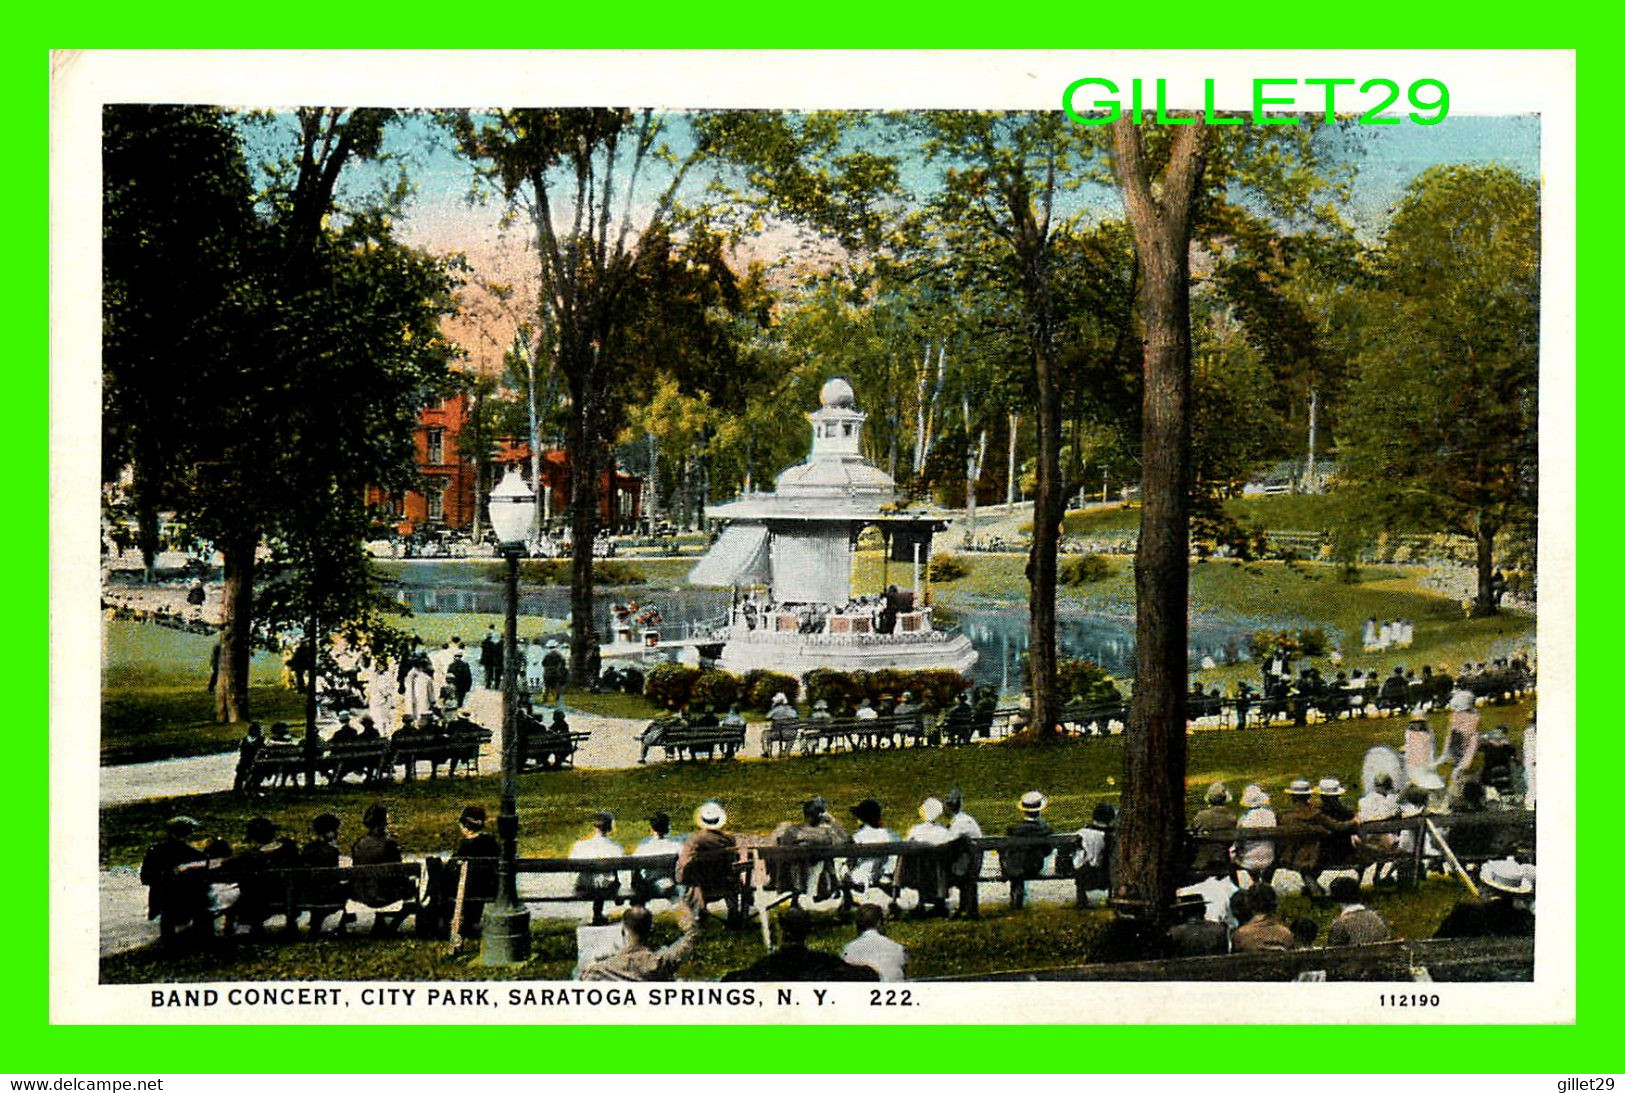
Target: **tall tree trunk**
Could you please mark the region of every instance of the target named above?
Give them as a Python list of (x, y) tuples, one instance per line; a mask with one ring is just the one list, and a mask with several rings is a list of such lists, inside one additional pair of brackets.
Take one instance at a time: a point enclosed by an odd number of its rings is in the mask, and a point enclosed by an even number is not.
[(1125, 119), (1113, 125), (1114, 162), (1134, 235), (1142, 279), (1139, 298), (1145, 329), (1142, 417), (1142, 517), (1135, 567), (1137, 602), (1137, 666), (1125, 742), (1123, 809), (1116, 892), (1122, 910), (1158, 919), (1170, 908), (1179, 879), (1185, 823), (1186, 727), (1185, 692), (1188, 670), (1188, 625), (1191, 342), (1189, 310), (1189, 246), (1191, 210), (1200, 187), (1207, 145), (1205, 125), (1190, 125), (1176, 134), (1158, 194), (1154, 197), (1139, 130)]
[(577, 680), (583, 680), (589, 652), (598, 642), (593, 581), (593, 549), (598, 528), (599, 474), (599, 442), (593, 423), (595, 400), (585, 380), (578, 384), (573, 382), (568, 444), (570, 456), (572, 562), (571, 573), (571, 674)]
[(1033, 516), (1033, 536), (1025, 573), (1030, 585), (1029, 640), (1028, 646), (1032, 704), (1032, 731), (1041, 737), (1055, 734), (1060, 703), (1057, 691), (1056, 611), (1058, 550), (1063, 511), (1060, 469), (1061, 412), (1056, 366), (1044, 344), (1034, 346), (1034, 371), (1038, 393), (1036, 417), (1037, 458)]
[(252, 653), (253, 592), (257, 536), (239, 533), (220, 542), (223, 564), (223, 583), (221, 611), (219, 673), (215, 695), (215, 718), (218, 723), (231, 723), (249, 720), (249, 670)]
[(1476, 594), (1471, 614), (1475, 617), (1489, 617), (1499, 613), (1493, 587), (1494, 566), (1493, 559), (1494, 542), (1498, 529), (1496, 524), (1485, 519), (1481, 512), (1474, 519), (1474, 539), (1476, 558)]

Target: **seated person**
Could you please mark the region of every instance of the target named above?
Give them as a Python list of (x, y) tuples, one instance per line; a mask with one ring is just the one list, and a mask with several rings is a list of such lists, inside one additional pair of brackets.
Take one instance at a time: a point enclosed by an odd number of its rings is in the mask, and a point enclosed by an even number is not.
[(350, 898), (374, 911), (373, 934), (394, 934), (408, 913), (405, 904), (418, 898), (417, 885), (406, 875), (384, 868), (370, 870), (365, 867), (385, 867), (399, 864), (403, 861), (400, 845), (388, 832), (388, 812), (384, 805), (375, 802), (364, 811), (363, 822), (367, 832), (352, 845), (351, 860), (356, 870), (351, 883)]
[(1206, 806), (1196, 814), (1191, 823), (1191, 873), (1197, 877), (1230, 873), (1228, 846), (1240, 814), (1231, 806), (1232, 796), (1225, 783), (1215, 782), (1209, 786), (1205, 796)]
[(1229, 951), (1229, 933), (1223, 922), (1209, 920), (1205, 916), (1206, 903), (1200, 895), (1180, 899), (1175, 903), (1176, 924), (1168, 930), (1169, 953), (1174, 957), (1221, 955)]
[[(916, 913), (947, 917), (950, 868), (950, 855), (946, 853), (912, 853), (901, 857), (898, 875), (898, 887), (914, 889), (918, 896)], [(940, 821), (945, 808), (939, 799), (932, 797), (926, 799), (919, 808), (919, 822), (912, 826), (905, 835), (905, 841), (936, 847), (950, 842), (954, 837)]]
[(443, 865), (431, 857), (427, 883), (433, 900), (430, 916), (433, 925), (422, 932), (445, 938), (455, 929), (454, 951), (459, 951), (467, 940), (479, 937), (485, 903), (497, 895), (496, 863), (501, 854), (500, 844), (485, 828), (488, 814), (482, 805), (468, 805), (459, 814), (460, 842)]
[[(348, 897), (348, 886), (335, 875), (326, 871), (338, 869), (343, 862), (337, 843), (341, 822), (339, 816), (325, 811), (312, 820), (313, 839), (300, 851), (300, 867), (321, 871), (305, 877), (300, 902), (309, 915), (308, 923), (309, 933), (313, 936), (321, 933), (328, 918), (342, 914)], [(340, 930), (344, 925), (341, 917)]]
[[(1000, 849), (999, 855), (1001, 875), (1010, 881), (1010, 907), (1017, 909), (1023, 907), (1025, 899), (1025, 881), (1042, 876), (1051, 851), (1048, 845)], [(1006, 829), (1006, 836), (1012, 838), (1031, 839), (1051, 835), (1053, 830), (1041, 815), (1047, 807), (1047, 799), (1040, 791), (1034, 790), (1024, 795), (1018, 805), (1023, 818)]]
[(699, 908), (721, 899), (727, 904), (727, 921), (730, 927), (740, 926), (746, 919), (737, 863), (736, 840), (725, 829), (728, 815), (719, 803), (708, 800), (697, 809), (694, 818), (697, 829), (685, 842), (676, 865), (677, 882), (686, 889), (695, 890), (694, 898)]
[(1087, 892), (1107, 892), (1110, 888), (1111, 839), (1118, 813), (1115, 806), (1105, 801), (1095, 804), (1090, 824), (1078, 832), (1080, 845), (1073, 855), (1072, 865), (1077, 887), (1082, 899), (1087, 899)]
[(976, 731), (977, 717), (970, 704), (969, 694), (962, 691), (945, 717), (940, 730), (942, 736), (949, 744), (968, 744)]
[[(668, 864), (640, 866), (632, 871), (631, 879), (634, 902), (644, 902), (655, 898), (673, 900), (679, 898), (680, 891), (676, 882), (676, 867), (675, 862)], [(648, 820), (650, 833), (639, 842), (631, 853), (633, 857), (660, 857), (679, 854), (685, 842), (670, 835), (670, 817), (665, 811), (657, 811)]]
[[(852, 892), (878, 891), (888, 896), (892, 893), (897, 857), (869, 856), (860, 858), (849, 859), (846, 880), (846, 900), (850, 904)], [(898, 841), (896, 835), (884, 826), (881, 806), (873, 798), (866, 798), (849, 810), (862, 824), (851, 838), (854, 845), (882, 845)]]
[(1246, 918), (1234, 931), (1231, 938), (1232, 952), (1288, 951), (1297, 947), (1297, 940), (1291, 928), (1277, 916), (1278, 900), (1274, 888), (1267, 884), (1257, 884), (1242, 892)]
[[(793, 905), (799, 905), (802, 895), (816, 901), (834, 897), (840, 889), (833, 860), (774, 859), (774, 869), (771, 885), (777, 891), (790, 893)], [(773, 840), (776, 845), (787, 847), (836, 847), (850, 842), (849, 836), (828, 814), (827, 801), (821, 795), (802, 804), (802, 822), (798, 824), (784, 824), (773, 833)]]
[(879, 975), (872, 967), (849, 964), (839, 956), (809, 949), (806, 943), (812, 927), (811, 916), (803, 909), (791, 907), (780, 914), (781, 943), (778, 948), (749, 966), (726, 974), (723, 978), (724, 982), (879, 981)]
[(762, 730), (762, 753), (765, 758), (776, 754), (786, 754), (799, 736), (799, 714), (782, 691), (773, 696), (768, 714), (768, 723)]
[(141, 883), (149, 888), (148, 919), (158, 919), (161, 939), (164, 943), (173, 942), (184, 934), (212, 933), (207, 906), (207, 886), (201, 881), (186, 877), (187, 867), (202, 866), (206, 861), (204, 855), (188, 841), (198, 828), (198, 822), (186, 816), (177, 816), (166, 823), (166, 837), (148, 850), (143, 860), (140, 872)]
[[(575, 876), (575, 895), (592, 903), (592, 925), (601, 926), (609, 924), (604, 912), (605, 904), (614, 899), (620, 888), (619, 874), (614, 871), (582, 871)], [(599, 810), (592, 819), (593, 834), (575, 842), (569, 853), (569, 859), (576, 860), (618, 858), (623, 856), (622, 848), (610, 837), (615, 821), (613, 813)]]
[(297, 868), (300, 863), (299, 849), (291, 839), (278, 836), (276, 826), (268, 817), (258, 816), (250, 820), (245, 828), (248, 845), (229, 858), (224, 868), (236, 879), (239, 889), (239, 898), (226, 917), (226, 933), (231, 936), (239, 925), (246, 925), (251, 935), (261, 934), (267, 918), (285, 912), (287, 907), (287, 879), (275, 871)]
[(657, 951), (650, 946), (653, 930), (653, 917), (645, 908), (638, 906), (630, 907), (621, 918), (623, 946), (617, 953), (589, 964), (581, 970), (582, 981), (673, 981), (678, 968), (694, 947), (699, 937), (698, 921), (689, 903), (679, 903), (678, 914), (682, 929), (681, 935), (675, 943)]
[(650, 750), (658, 745), (666, 750), (667, 758), (671, 758), (671, 748), (669, 742), (689, 724), (680, 712), (674, 706), (667, 717), (652, 721), (638, 737), (641, 744), (639, 763), (645, 763)]

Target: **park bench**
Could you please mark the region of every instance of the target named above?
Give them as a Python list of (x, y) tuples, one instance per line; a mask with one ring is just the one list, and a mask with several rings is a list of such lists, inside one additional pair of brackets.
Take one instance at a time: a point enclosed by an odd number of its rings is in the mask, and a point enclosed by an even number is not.
[(392, 739), (392, 765), (404, 768), (404, 781), (415, 781), (417, 764), (424, 761), (430, 764), (430, 779), (437, 777), (439, 765), (445, 762), (448, 766), (448, 775), (455, 775), (458, 765), (463, 765), (465, 776), (478, 775), (480, 754), (483, 745), (492, 739), (492, 732), (481, 728), (444, 734), (403, 733), (398, 731)]
[[(1471, 873), (1484, 862), (1511, 856), (1533, 862), (1535, 851), (1535, 813), (1520, 808), (1476, 813), (1423, 813), (1416, 816), (1361, 823), (1355, 833), (1359, 835), (1412, 832), (1410, 851), (1377, 852), (1356, 847), (1348, 861), (1324, 865), (1321, 872), (1364, 871), (1374, 865), (1380, 870), (1389, 863), (1400, 867), (1399, 877), (1413, 886), (1420, 883), (1430, 864), (1443, 865), (1444, 859), (1427, 826), (1429, 820), (1441, 831), (1457, 861)], [(1273, 827), (1250, 827), (1239, 830), (1246, 841), (1289, 841), (1320, 838), (1325, 834), (1318, 828), (1285, 825)], [(1231, 845), (1235, 840), (1237, 829), (1187, 834), (1187, 852), (1193, 857), (1199, 844)], [(1229, 874), (1233, 870), (1226, 864), (1219, 872)], [(1435, 853), (1427, 853), (1430, 842), (1435, 843)]]
[(524, 733), (519, 746), (521, 769), (533, 766), (543, 769), (558, 769), (573, 766), (573, 757), (580, 745), (590, 738), (590, 734), (586, 732), (571, 732), (533, 731)]
[(808, 719), (799, 723), (797, 746), (802, 754), (834, 751), (839, 746), (852, 751), (906, 746), (923, 746), (935, 743), (934, 731), (926, 728), (928, 722), (934, 725), (935, 717), (922, 711), (914, 714), (863, 719), (846, 717), (826, 720)]
[(324, 745), (319, 768), (330, 783), (336, 784), (342, 782), (351, 774), (360, 774), (364, 783), (371, 784), (387, 780), (391, 772), (389, 740), (378, 739), (350, 741)]
[(733, 759), (744, 746), (745, 731), (743, 726), (695, 726), (680, 718), (660, 718), (650, 723), (639, 737), (642, 744), (641, 762), (645, 762), (649, 750), (657, 746), (662, 749), (664, 759), (685, 759), (712, 758)]
[(358, 880), (375, 892), (398, 885), (403, 898), (372, 909), (375, 913), (388, 915), (394, 926), (421, 910), (423, 865), (417, 862), (325, 868), (301, 867), (267, 869), (246, 873), (229, 857), (222, 862), (191, 862), (176, 869), (176, 878), (205, 890), (212, 886), (237, 887), (240, 896), (231, 904), (215, 911), (214, 916), (223, 920), (224, 935), (232, 938), (240, 926), (257, 935), (267, 920), (281, 915), (284, 920), (283, 933), (294, 934), (300, 917), (308, 913), (317, 929), (335, 915), (341, 916), (334, 930), (342, 934), (353, 917), (352, 906), (372, 906), (353, 904), (352, 897)]

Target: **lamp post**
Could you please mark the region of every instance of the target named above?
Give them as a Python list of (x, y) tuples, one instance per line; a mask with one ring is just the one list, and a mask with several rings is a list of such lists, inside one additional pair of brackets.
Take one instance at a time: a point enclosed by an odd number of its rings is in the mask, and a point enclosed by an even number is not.
[(529, 913), (517, 899), (515, 866), (519, 825), (517, 810), (517, 779), (520, 762), (516, 720), (518, 675), (517, 618), (518, 564), (532, 520), (534, 496), (515, 467), (510, 465), (503, 480), (489, 495), (489, 520), (506, 563), (504, 647), (501, 699), (502, 797), (497, 829), (502, 849), (497, 872), (498, 890), (494, 906), (487, 909), (481, 933), (481, 963), (508, 966), (526, 961), (530, 954)]

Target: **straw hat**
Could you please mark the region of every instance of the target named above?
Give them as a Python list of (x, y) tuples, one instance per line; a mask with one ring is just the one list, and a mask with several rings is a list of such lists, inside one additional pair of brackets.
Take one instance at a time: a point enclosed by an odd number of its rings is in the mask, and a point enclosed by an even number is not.
[(695, 813), (695, 821), (698, 827), (709, 830), (719, 830), (727, 824), (727, 814), (721, 805), (715, 801), (707, 801), (698, 808)]
[(1023, 813), (1032, 814), (1041, 813), (1047, 806), (1048, 800), (1039, 790), (1032, 790), (1025, 794), (1021, 799), (1018, 806)]
[(935, 797), (929, 797), (919, 806), (918, 814), (923, 822), (933, 823), (940, 818), (944, 810), (943, 802)]

